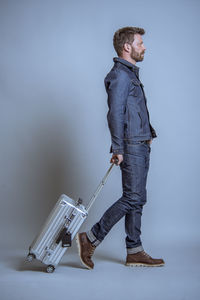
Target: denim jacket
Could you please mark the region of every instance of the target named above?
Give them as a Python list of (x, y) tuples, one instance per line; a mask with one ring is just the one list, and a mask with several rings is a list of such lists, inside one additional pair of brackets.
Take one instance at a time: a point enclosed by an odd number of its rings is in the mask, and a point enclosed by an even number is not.
[(139, 141), (152, 139), (158, 136), (150, 123), (149, 114), (147, 106), (147, 102), (142, 84), (139, 79), (139, 67), (138, 67), (124, 59), (117, 57), (113, 57), (114, 65), (110, 71), (106, 76), (104, 80), (106, 91), (108, 95), (108, 99), (107, 101), (109, 109), (107, 115), (107, 119), (112, 141), (110, 149), (110, 153), (117, 154), (124, 154), (124, 141)]

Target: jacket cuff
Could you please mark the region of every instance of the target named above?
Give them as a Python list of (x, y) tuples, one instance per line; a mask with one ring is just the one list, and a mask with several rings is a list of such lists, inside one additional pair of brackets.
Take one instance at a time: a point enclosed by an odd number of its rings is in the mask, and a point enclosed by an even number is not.
[(150, 129), (152, 137), (152, 138), (156, 138), (157, 136), (155, 129), (151, 126), (151, 123), (150, 125)]
[(112, 144), (110, 147), (110, 153), (116, 154), (120, 154), (123, 155), (124, 153), (124, 149), (123, 148), (115, 149), (112, 148)]
[(118, 150), (113, 150), (112, 153), (115, 154), (119, 154), (123, 155), (124, 154), (124, 150), (122, 149), (116, 149)]

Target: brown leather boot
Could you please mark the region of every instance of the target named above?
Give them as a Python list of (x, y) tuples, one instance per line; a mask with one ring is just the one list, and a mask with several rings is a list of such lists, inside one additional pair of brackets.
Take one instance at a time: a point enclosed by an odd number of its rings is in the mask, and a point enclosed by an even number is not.
[(127, 254), (126, 261), (125, 265), (128, 266), (149, 266), (153, 267), (158, 266), (163, 266), (165, 263), (163, 259), (155, 259), (150, 256), (144, 251), (142, 251), (132, 254)]
[(86, 232), (81, 232), (83, 233), (79, 233), (76, 235), (76, 239), (79, 251), (79, 255), (82, 262), (88, 269), (92, 269), (94, 268), (94, 264), (92, 260), (91, 259), (92, 256), (96, 247), (97, 246), (92, 245), (92, 244), (88, 238), (86, 234)]

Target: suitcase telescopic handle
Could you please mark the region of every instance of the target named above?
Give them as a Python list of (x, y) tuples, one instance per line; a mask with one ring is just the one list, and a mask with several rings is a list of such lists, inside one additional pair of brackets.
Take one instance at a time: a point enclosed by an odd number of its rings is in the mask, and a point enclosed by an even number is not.
[(101, 190), (105, 184), (110, 173), (114, 165), (117, 165), (118, 161), (117, 157), (116, 159), (115, 157), (114, 161), (107, 171), (105, 175), (98, 186), (96, 190), (92, 196), (87, 206), (86, 207), (87, 212), (89, 212), (90, 209), (92, 205), (96, 199), (99, 194)]

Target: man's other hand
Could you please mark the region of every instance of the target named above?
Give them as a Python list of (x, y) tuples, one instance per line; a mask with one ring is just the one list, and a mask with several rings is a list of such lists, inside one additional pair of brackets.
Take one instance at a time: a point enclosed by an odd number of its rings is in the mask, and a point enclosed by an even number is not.
[(110, 162), (111, 163), (115, 163), (115, 159), (119, 159), (118, 160), (117, 166), (118, 165), (123, 161), (123, 155), (121, 154), (113, 154), (111, 159)]

